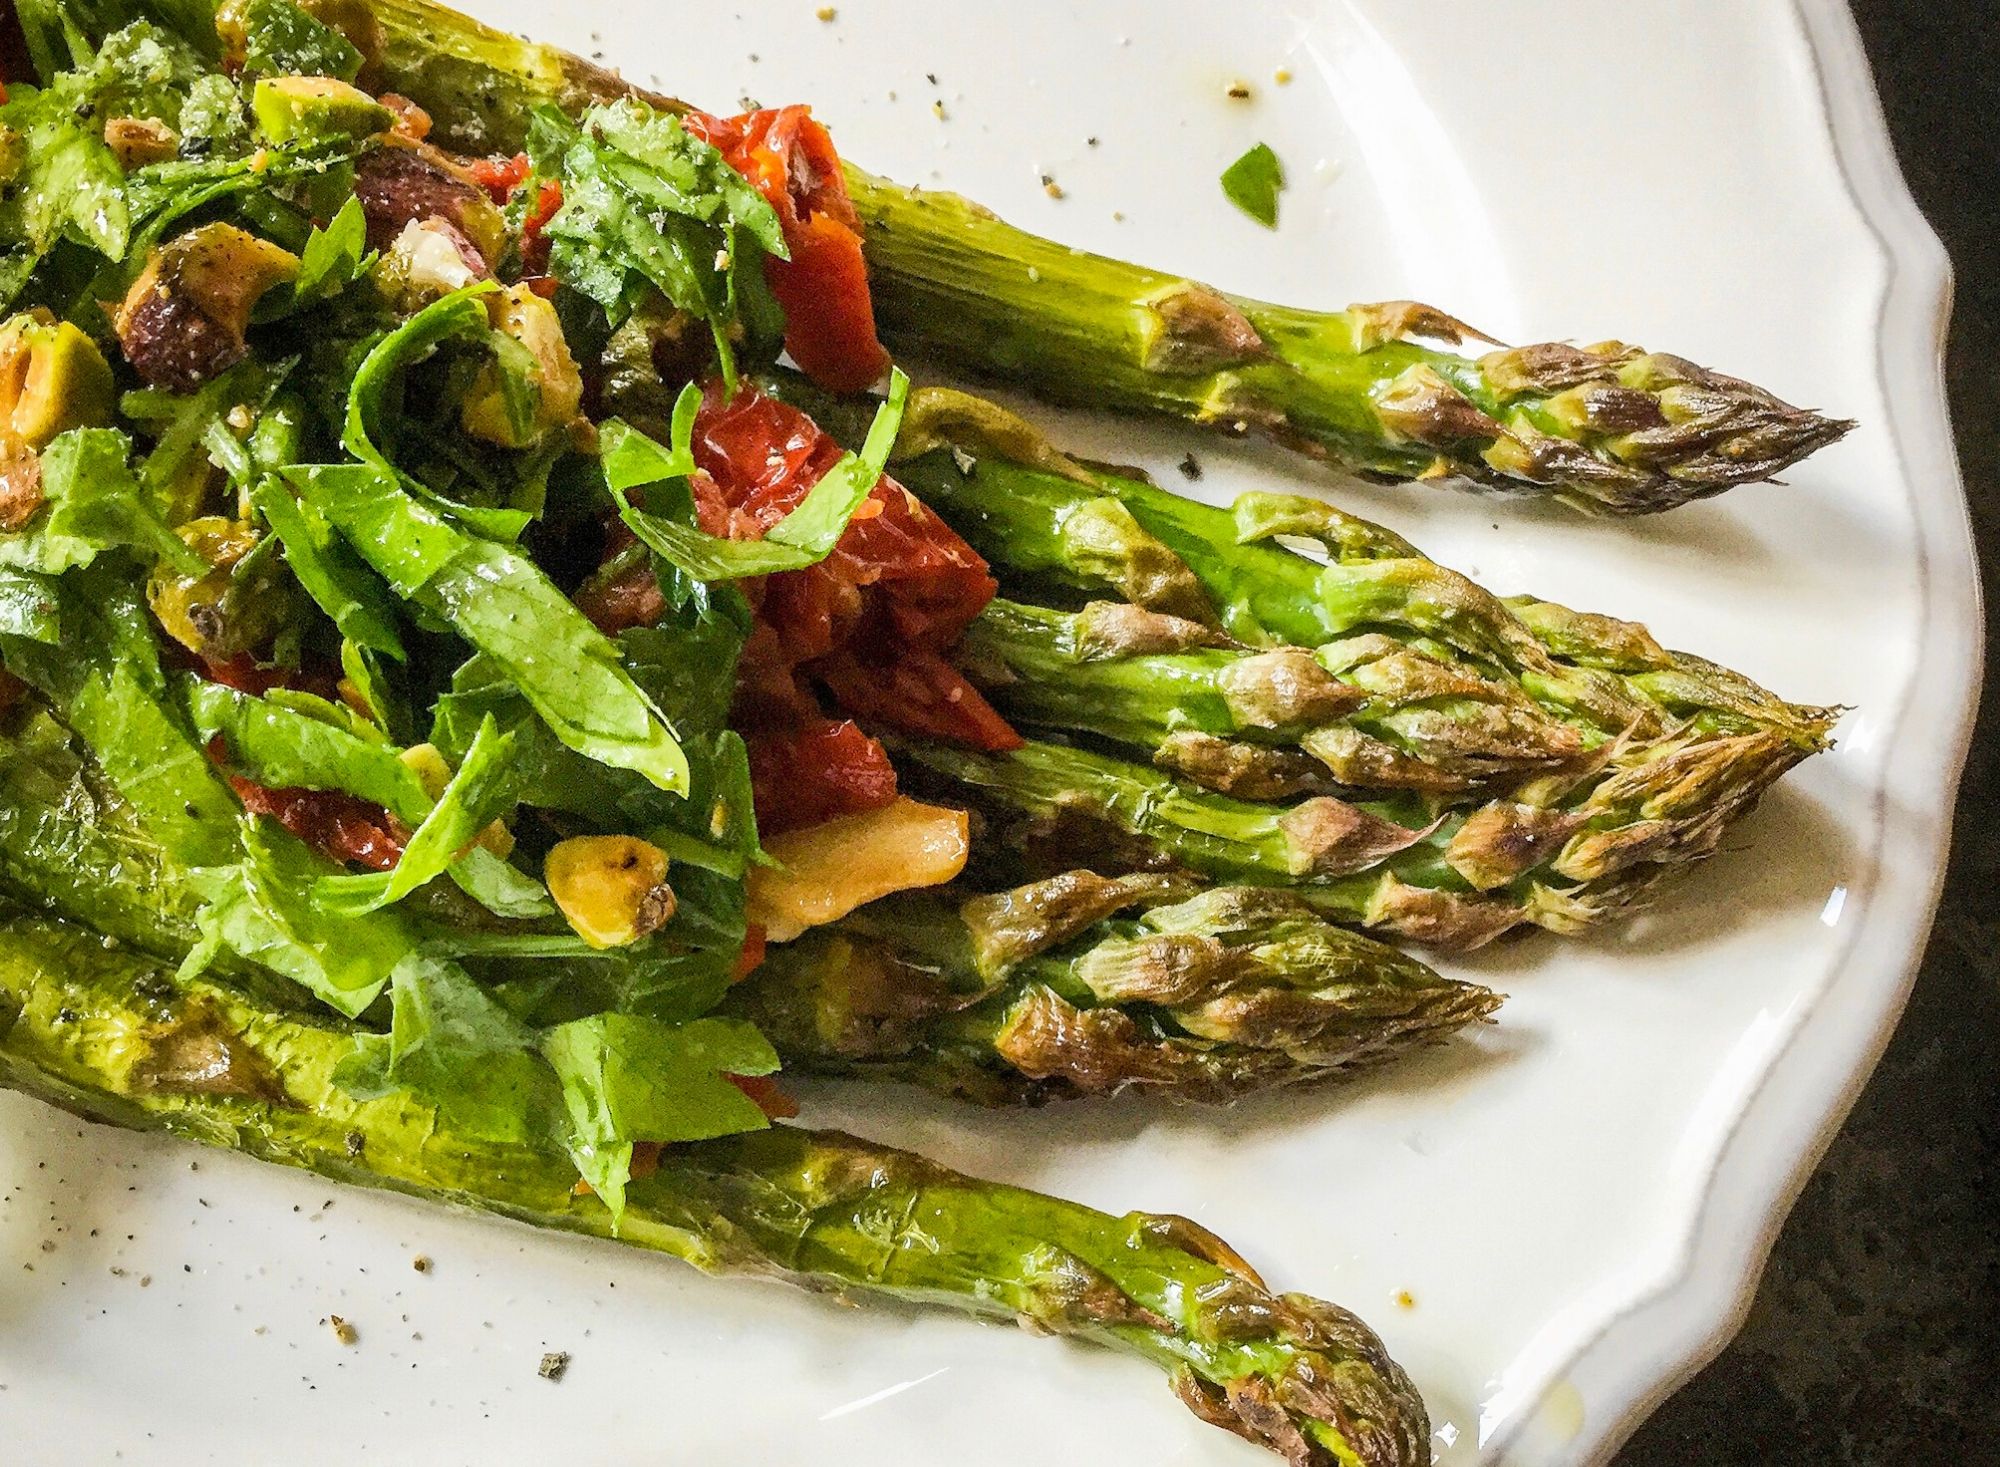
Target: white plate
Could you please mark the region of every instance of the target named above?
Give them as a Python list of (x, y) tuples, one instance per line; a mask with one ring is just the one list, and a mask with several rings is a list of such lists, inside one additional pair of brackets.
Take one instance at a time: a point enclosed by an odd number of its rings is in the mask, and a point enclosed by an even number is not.
[[(1646, 922), (1597, 943), (1521, 942), (1467, 966), (1513, 993), (1499, 1028), (1341, 1090), (1196, 1113), (1122, 1103), (999, 1116), (853, 1087), (816, 1091), (810, 1115), (1105, 1207), (1183, 1211), (1237, 1242), (1278, 1284), (1340, 1299), (1375, 1322), (1426, 1393), (1444, 1463), (1596, 1459), (1734, 1328), (1781, 1214), (1888, 1036), (1928, 924), (1977, 677), (1976, 581), (1938, 382), (1946, 264), (1898, 180), (1852, 25), (1838, 5), (1351, 0), (1222, 6), (1202, 0), (1016, 0), (1005, 7), (849, 0), (823, 25), (811, 4), (658, 7), (646, 0), (558, 7), (486, 0), (491, 18), (609, 58), (711, 106), (810, 98), (851, 156), (906, 180), (959, 187), (1034, 229), (1266, 296), (1315, 304), (1419, 296), (1512, 340), (1615, 335), (1693, 356), (1864, 424), (1791, 478), (1644, 523), (1603, 523), (1428, 490), (1334, 489), (1488, 583), (1645, 619), (1670, 643), (1714, 654), (1800, 699), (1854, 704), (1838, 751), (1803, 768)], [(950, 1318), (852, 1309), (350, 1190), (238, 1160), (90, 1129), (10, 1096), (0, 1112), (0, 1457), (24, 1467), (85, 1462), (747, 1462), (1019, 1464), (1044, 1454), (1112, 1465), (1260, 1460), (1180, 1409), (1147, 1366)], [(1235, 215), (1214, 184), (1220, 167), (1262, 137), (1292, 170), (1282, 229), (1268, 234)], [(1200, 443), (1210, 491), (1329, 481), (1277, 455)], [(1166, 467), (1196, 441), (1172, 432), (1072, 424), (1081, 446)], [(575, 1356), (561, 1385), (535, 1378), (544, 1348)], [(361, 1338), (344, 1349), (318, 1321), (338, 1311)]]

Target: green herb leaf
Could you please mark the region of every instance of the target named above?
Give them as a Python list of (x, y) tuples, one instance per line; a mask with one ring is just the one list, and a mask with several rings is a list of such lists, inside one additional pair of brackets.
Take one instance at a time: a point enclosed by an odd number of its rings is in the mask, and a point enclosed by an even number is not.
[(680, 477), (693, 470), (689, 441), (682, 438), (682, 408), (698, 390), (690, 386), (677, 405), (675, 419), (676, 442), (667, 450), (618, 419), (606, 424), (601, 433), (606, 479), (626, 524), (642, 542), (683, 573), (700, 581), (733, 580), (805, 568), (822, 560), (833, 550), (854, 514), (880, 480), (896, 438), (909, 388), (908, 376), (894, 368), (887, 400), (879, 410), (860, 454), (846, 454), (815, 483), (800, 502), (760, 540), (727, 540), (632, 505), (628, 490), (659, 479), (640, 479), (641, 474)]
[(401, 661), (405, 655), (392, 602), (381, 580), (340, 541), (325, 517), (309, 505), (295, 499), (279, 478), (267, 477), (251, 491), (251, 503), (281, 545), (294, 578), (333, 623), (348, 643)]
[(117, 429), (73, 429), (56, 437), (41, 454), (42, 492), (47, 503), (25, 530), (0, 534), (0, 565), (52, 575), (91, 563), (101, 552), (127, 545), (168, 562), (185, 574), (199, 576), (210, 568), (167, 527), (128, 466), (129, 440)]
[(766, 302), (743, 283), (757, 277), (762, 254), (788, 258), (781, 222), (772, 206), (709, 145), (688, 133), (680, 120), (628, 98), (587, 110), (577, 127), (553, 112), (538, 114), (530, 140), (539, 170), (556, 173), (564, 187), (564, 205), (544, 228), (551, 243), (551, 271), (559, 280), (602, 305), (613, 329), (623, 322), (650, 286), (676, 308), (710, 324), (726, 389), (733, 391), (737, 380), (735, 335), (739, 324), (765, 333), (755, 349), (776, 351)]
[(288, 0), (249, 0), (240, 13), (247, 47), (242, 71), (246, 76), (275, 75), (331, 76), (352, 83), (361, 68), (363, 56), (343, 35)]
[[(190, 679), (185, 690), (191, 716), (203, 740), (221, 737), (228, 762), (265, 787), (340, 791), (377, 804), (417, 831), (396, 870), (409, 891), (437, 874), (440, 853), (454, 882), (495, 915), (513, 919), (540, 917), (554, 912), (543, 886), (477, 845), (454, 856), (464, 842), (448, 846), (452, 826), (469, 822), (463, 811), (470, 787), (461, 784), (457, 807), (441, 815), (416, 773), (373, 725), (360, 721), (348, 709), (304, 693), (278, 689), (261, 698), (206, 681)], [(383, 896), (390, 884), (387, 874), (349, 876), (329, 871), (315, 892), (345, 891), (343, 899), (325, 903), (331, 911), (355, 912), (386, 904), (406, 893)], [(497, 750), (516, 777), (522, 772), (509, 747)], [(469, 825), (475, 835), (484, 821)]]
[(161, 670), (150, 620), (129, 567), (106, 564), (70, 573), (59, 582), (61, 641), (54, 645), (8, 638), (0, 646), (8, 668), (40, 691), (87, 746), (118, 793), (135, 808), (154, 837), (187, 864), (213, 864), (236, 860), (235, 829), (242, 809), (179, 716)]
[(637, 772), (663, 791), (680, 794), (688, 789), (688, 761), (671, 728), (619, 663), (617, 650), (524, 554), (457, 528), (370, 465), (302, 466), (285, 475), (399, 596), (443, 620), (502, 670), (563, 744), (593, 760)]
[(242, 96), (228, 77), (218, 73), (205, 73), (192, 83), (176, 120), (176, 129), (185, 144), (191, 140), (206, 147), (211, 155), (223, 155), (246, 148), (252, 139)]
[(435, 1106), (453, 1125), (478, 1138), (507, 1143), (528, 1143), (544, 1138), (563, 1106), (554, 1075), (536, 1051), (534, 1035), (455, 964), (424, 953), (413, 953), (396, 966), (391, 976), (393, 1006), (387, 1060), (381, 1077)]
[(262, 424), (271, 400), (297, 361), (293, 357), (271, 362), (246, 359), (190, 394), (176, 394), (157, 389), (139, 389), (123, 394), (119, 413), (155, 439), (137, 473), (148, 502), (165, 510), (185, 498), (189, 482), (202, 476), (197, 459), (206, 450), (240, 487), (248, 487), (248, 475), (257, 462), (228, 425), (228, 418), (248, 411)]
[(305, 894), (332, 865), (269, 819), (245, 818), (240, 825), (241, 860), (232, 865), (208, 867), (192, 874), (207, 902), (198, 919), (205, 941), (182, 968), (186, 972), (199, 969), (215, 951), (224, 949), (292, 980), (332, 1008), (350, 1018), (358, 1017), (376, 1000), (395, 969), (416, 948), (416, 931), (395, 911), (352, 916), (323, 912)]
[(604, 1013), (556, 1027), (543, 1034), (540, 1048), (559, 1077), (570, 1126), (567, 1144), (582, 1176), (617, 1218), (622, 1212), (634, 1141), (674, 1142), (704, 1139), (764, 1128), (770, 1124), (762, 1110), (724, 1077), (729, 1074), (752, 1076), (775, 1072), (779, 1058), (756, 1027), (738, 1020), (706, 1018), (675, 1025), (624, 1014)]
[(480, 281), (453, 292), (428, 305), (379, 339), (369, 350), (356, 371), (347, 398), (341, 444), (350, 455), (388, 475), (408, 491), (490, 539), (515, 540), (535, 516), (521, 508), (466, 504), (442, 494), (393, 462), (392, 395), (400, 393), (407, 371), (451, 338), (472, 338), (491, 349), (499, 340), (514, 348), (520, 345), (492, 330), (482, 298), (499, 288), (493, 281)]
[(0, 566), (0, 636), (9, 636), (52, 645), (60, 642), (59, 590), (53, 579), (30, 572)]
[(747, 231), (766, 252), (780, 259), (790, 259), (782, 224), (775, 209), (744, 176), (731, 167), (718, 150), (688, 133), (680, 119), (657, 111), (635, 100), (626, 100), (591, 110), (584, 118), (583, 128), (643, 167), (639, 176), (620, 166), (618, 173), (638, 195), (670, 210), (709, 222), (725, 217)]
[(505, 816), (517, 801), (516, 732), (502, 733), (494, 719), (485, 719), (464, 759), (435, 804), (425, 813), (394, 867), (385, 872), (322, 876), (313, 893), (313, 900), (326, 910), (351, 914), (369, 912), (399, 901), (450, 867), (457, 855), (494, 820)]
[(531, 920), (554, 915), (556, 909), (544, 885), (515, 867), (491, 850), (476, 845), (464, 851), (452, 862), (448, 873), (464, 892), (496, 916), (512, 920)]
[(300, 253), (300, 270), (293, 284), (292, 303), (297, 307), (333, 297), (366, 274), (376, 256), (366, 248), (366, 218), (358, 198), (349, 197), (325, 228), (313, 227)]
[(418, 824), (428, 815), (432, 803), (416, 773), (379, 736), (372, 740), (358, 733), (344, 709), (308, 695), (292, 694), (284, 704), (199, 679), (188, 679), (185, 694), (194, 728), (204, 741), (220, 737), (227, 761), (256, 783), (269, 787), (340, 791), (380, 805), (406, 823)]
[(1219, 178), (1226, 197), (1247, 215), (1268, 228), (1276, 228), (1278, 213), (1278, 195), (1285, 183), (1282, 167), (1276, 153), (1266, 144), (1260, 142), (1247, 151), (1226, 169)]
[(342, 446), (349, 454), (408, 487), (428, 492), (397, 467), (377, 439), (382, 438), (391, 450), (395, 445), (387, 430), (390, 393), (400, 388), (405, 372), (450, 338), (472, 336), (484, 337), (491, 327), (482, 297), (499, 289), (493, 281), (481, 281), (456, 290), (424, 307), (379, 339), (369, 350), (355, 374), (348, 396), (341, 436)]
[(116, 261), (124, 257), (131, 219), (122, 187), (124, 174), (102, 139), (102, 127), (83, 88), (65, 76), (46, 89), (10, 84), (7, 103), (0, 105), (0, 124), (18, 134), (24, 165), (0, 197), (0, 240), (23, 251), (20, 257), (32, 263), (67, 236)]

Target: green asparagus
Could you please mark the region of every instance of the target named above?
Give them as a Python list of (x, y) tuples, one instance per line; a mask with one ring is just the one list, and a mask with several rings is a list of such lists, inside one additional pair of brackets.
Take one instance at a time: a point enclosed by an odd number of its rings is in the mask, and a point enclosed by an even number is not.
[[(1553, 343), (1507, 348), (1434, 307), (1398, 300), (1325, 313), (1266, 303), (1081, 251), (1020, 231), (957, 194), (902, 187), (850, 169), (850, 188), (863, 219), (871, 283), (884, 336), (894, 346), (988, 377), (1019, 383), (1049, 399), (1103, 409), (1169, 414), (1238, 434), (1253, 431), (1370, 476), (1398, 480), (1458, 479), (1554, 498), (1591, 512), (1654, 513), (1771, 476), (1843, 436), (1853, 424), (1789, 405), (1762, 389), (1675, 357), (1610, 341), (1587, 347)], [(1481, 354), (1455, 350), (1469, 341), (1492, 346)]]
[[(1169, 773), (1046, 742), (999, 757), (913, 744), (907, 754), (957, 788), (1031, 818), (1024, 835), (1086, 821), (1099, 860), (1132, 865), (1161, 860), (1231, 880), (1290, 883), (1330, 915), (1447, 948), (1474, 946), (1524, 922), (1568, 933), (1635, 907), (1669, 867), (1713, 853), (1730, 823), (1791, 767), (1826, 746), (1841, 710), (1791, 704), (1714, 662), (1665, 649), (1641, 626), (1523, 596), (1504, 602), (1381, 527), (1304, 496), (1246, 495), (1224, 510), (1065, 457), (1016, 415), (963, 392), (928, 387), (911, 395), (894, 473), (986, 555), (1009, 595), (1083, 608), (1070, 614), (1003, 601), (971, 631), (968, 664), (1024, 720), (1133, 746)], [(777, 375), (766, 381), (845, 437), (867, 413)], [(1298, 553), (1278, 537), (1316, 540), (1328, 559)], [(1313, 794), (1290, 811), (1247, 803)], [(1321, 793), (1329, 779), (1353, 804)]]
[(957, 902), (943, 893), (909, 893), (869, 905), (842, 922), (771, 950), (761, 967), (731, 994), (730, 1008), (758, 1022), (793, 1067), (812, 1072), (905, 1078), (985, 1104), (1028, 1102), (1129, 1088), (1205, 1101), (1326, 1076), (1432, 1041), (1493, 1012), (1500, 998), (1480, 986), (1446, 981), (1412, 958), (1328, 923), (1287, 892), (1253, 888), (1197, 889), (1182, 879), (1144, 873), (1113, 879), (1076, 869), (1010, 890)]
[[(1410, 480), (1454, 476), (1615, 513), (1655, 512), (1775, 474), (1844, 435), (1852, 424), (1788, 405), (1764, 390), (1672, 356), (1608, 342), (1584, 349), (1555, 343), (1469, 354), (1447, 349), (1485, 337), (1441, 311), (1405, 300), (1324, 313), (1259, 302), (1038, 239), (956, 195), (902, 187), (848, 166), (848, 188), (865, 226), (864, 244), (879, 323), (889, 344), (1090, 407), (1171, 414), (1238, 433), (1253, 430), (1369, 474)], [(552, 103), (573, 112), (611, 96), (636, 93), (658, 107), (684, 107), (554, 48), (506, 35), (427, 0), (375, 0), (353, 39), (368, 61), (364, 82), (409, 96), (438, 116), (440, 140), (475, 153), (518, 148), (534, 106)]]
[[(1533, 703), (1599, 741), (1621, 735), (1653, 736), (1677, 728), (1726, 734), (1770, 729), (1810, 753), (1823, 745), (1833, 711), (1786, 703), (1740, 675), (1689, 654), (1666, 651), (1641, 626), (1527, 597), (1504, 601), (1433, 561), (1395, 533), (1306, 496), (1247, 494), (1225, 509), (1186, 499), (1135, 477), (1076, 465), (1022, 462), (1011, 438), (991, 452), (993, 408), (958, 393), (929, 389), (914, 396), (896, 477), (963, 532), (1006, 582), (1059, 599), (1079, 600), (1106, 595), (1216, 627), (1245, 644), (1317, 647), (1378, 633), (1484, 676), (1512, 681)], [(1281, 544), (1280, 536), (1315, 540), (1330, 557), (1320, 561)], [(946, 436), (928, 426), (941, 415), (950, 421)]]
[(995, 600), (969, 630), (962, 652), (966, 665), (996, 703), (1018, 722), (1095, 735), (1147, 754), (1155, 764), (1222, 792), (1262, 800), (1333, 791), (1342, 784), (1419, 790), (1444, 796), (1559, 767), (1583, 753), (1587, 734), (1548, 714), (1512, 685), (1379, 636), (1348, 638), (1310, 651), (1296, 647), (1244, 648), (1213, 627), (1122, 603), (1093, 601), (1074, 613), (1003, 600)]
[(1228, 1246), (1186, 1218), (1135, 1213), (1120, 1217), (952, 1172), (917, 1156), (846, 1135), (780, 1126), (750, 1136), (664, 1148), (656, 1170), (629, 1183), (621, 1225), (597, 1197), (577, 1192), (573, 1165), (558, 1148), (499, 1144), (457, 1132), (441, 1114), (403, 1094), (357, 1101), (333, 1077), (355, 1046), (350, 1032), (302, 1020), (210, 983), (177, 984), (171, 972), (62, 922), (18, 915), (0, 920), (0, 1082), (95, 1120), (171, 1134), (329, 1176), (651, 1249), (713, 1272), (742, 1272), (1006, 1319), (1139, 1356), (1166, 1370), (1175, 1391), (1194, 1412), (1298, 1463), (1338, 1467), (1416, 1467), (1430, 1460), (1423, 1403), (1370, 1330), (1347, 1311), (1300, 1294), (1272, 1294)]
[(1080, 848), (1098, 870), (1178, 869), (1233, 883), (1284, 887), (1325, 916), (1448, 951), (1475, 948), (1524, 923), (1570, 934), (1637, 908), (1666, 871), (1714, 852), (1725, 829), (1800, 755), (1768, 732), (1722, 737), (1688, 736), (1610, 745), (1586, 778), (1548, 776), (1469, 811), (1454, 811), (1426, 822), (1418, 797), (1408, 794), (1352, 801), (1319, 795), (1286, 806), (1225, 796), (1151, 768), (1081, 748), (1032, 740), (1012, 752), (994, 754), (911, 740), (894, 745), (919, 777), (928, 772), (945, 797), (968, 799), (1007, 823), (1007, 839), (988, 844), (986, 860), (1072, 863)]

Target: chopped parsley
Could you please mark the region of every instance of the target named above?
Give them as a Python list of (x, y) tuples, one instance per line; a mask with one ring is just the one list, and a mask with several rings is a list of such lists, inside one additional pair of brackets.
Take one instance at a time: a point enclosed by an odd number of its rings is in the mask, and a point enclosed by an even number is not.
[(1276, 228), (1278, 213), (1278, 195), (1285, 185), (1283, 168), (1275, 152), (1268, 144), (1260, 142), (1244, 153), (1221, 174), (1220, 183), (1225, 196), (1243, 212), (1268, 228)]

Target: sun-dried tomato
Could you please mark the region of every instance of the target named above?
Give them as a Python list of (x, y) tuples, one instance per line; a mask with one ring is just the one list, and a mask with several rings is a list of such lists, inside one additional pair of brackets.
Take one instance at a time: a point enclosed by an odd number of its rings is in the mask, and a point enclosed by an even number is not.
[(849, 720), (821, 719), (790, 728), (770, 731), (752, 730), (746, 736), (754, 802), (760, 833), (766, 836), (889, 805), (897, 796), (897, 776), (882, 745)]
[(782, 1090), (774, 1077), (725, 1074), (722, 1076), (750, 1099), (772, 1120), (790, 1119), (799, 1115), (799, 1106), (793, 1098)]
[(271, 817), (306, 845), (341, 865), (359, 865), (378, 872), (393, 868), (400, 858), (407, 836), (382, 807), (343, 792), (292, 788), (270, 789), (242, 777), (230, 776), (228, 781), (250, 813)]
[(785, 348), (806, 374), (821, 385), (840, 393), (866, 390), (887, 370), (890, 359), (878, 340), (862, 246), (861, 224), (848, 195), (840, 162), (828, 131), (801, 105), (722, 118), (693, 112), (683, 120), (690, 132), (710, 143), (764, 195), (778, 213), (791, 259), (766, 258), (765, 277), (787, 317)]

